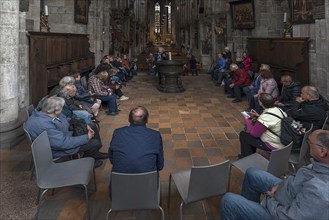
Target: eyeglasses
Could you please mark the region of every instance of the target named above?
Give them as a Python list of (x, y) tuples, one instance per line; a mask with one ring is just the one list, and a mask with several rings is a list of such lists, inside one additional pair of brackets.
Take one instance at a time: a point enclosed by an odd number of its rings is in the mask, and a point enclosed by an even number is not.
[(315, 143), (311, 142), (307, 137), (306, 143), (307, 141), (308, 145), (315, 145), (322, 148), (325, 146)]

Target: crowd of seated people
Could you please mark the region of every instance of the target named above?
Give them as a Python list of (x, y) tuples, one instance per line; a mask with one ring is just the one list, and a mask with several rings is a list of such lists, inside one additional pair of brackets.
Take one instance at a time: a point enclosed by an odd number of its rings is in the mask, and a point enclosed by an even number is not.
[[(122, 85), (126, 86), (125, 82), (129, 81), (137, 72), (131, 72), (127, 65), (128, 61), (127, 56), (122, 56), (123, 65), (120, 66), (120, 59), (115, 60), (109, 55), (103, 57), (99, 64), (89, 75), (89, 79), (87, 85), (82, 85), (80, 73), (69, 74), (61, 79), (58, 86), (51, 90), (49, 94), (42, 99), (35, 110), (25, 123), (25, 128), (31, 137), (32, 141), (40, 135), (43, 131), (47, 131), (54, 159), (56, 157), (71, 156), (82, 151), (84, 157), (92, 157), (96, 159), (95, 168), (102, 165), (102, 159), (107, 158), (107, 154), (99, 152), (102, 145), (98, 130), (99, 129), (97, 116), (100, 108), (103, 102), (107, 102), (108, 109), (105, 113), (108, 115), (116, 115), (120, 112), (116, 99), (123, 101), (130, 99), (122, 94)], [(132, 68), (137, 71), (137, 66), (134, 62)], [(121, 66), (124, 70), (120, 70)]]

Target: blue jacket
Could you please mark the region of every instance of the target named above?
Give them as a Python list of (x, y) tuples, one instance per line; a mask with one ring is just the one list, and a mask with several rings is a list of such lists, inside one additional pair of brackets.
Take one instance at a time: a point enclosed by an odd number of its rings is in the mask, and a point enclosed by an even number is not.
[(25, 125), (26, 130), (28, 131), (31, 137), (32, 141), (38, 137), (42, 132), (46, 130), (48, 135), (49, 140), (54, 158), (59, 157), (70, 155), (77, 153), (79, 150), (79, 146), (86, 144), (89, 140), (88, 135), (84, 135), (78, 136), (73, 137), (71, 131), (69, 131), (69, 123), (64, 115), (60, 114), (57, 118), (52, 118), (46, 114), (40, 111), (34, 111), (33, 113), (26, 122)]
[(218, 59), (218, 61), (217, 65), (220, 70), (221, 70), (224, 69), (222, 70), (226, 69), (227, 62), (226, 61), (223, 57), (220, 59)]
[(140, 173), (154, 171), (163, 169), (164, 165), (163, 147), (162, 138), (160, 132), (148, 128), (144, 125), (130, 125), (115, 130), (113, 134), (112, 140), (110, 144), (109, 153), (109, 159), (113, 165), (112, 170), (113, 172), (130, 173)]
[(81, 83), (81, 80), (75, 80), (75, 85), (77, 89), (76, 93), (75, 98), (79, 100), (90, 96), (90, 95), (89, 91), (84, 88)]
[(254, 78), (254, 79), (251, 83), (252, 87), (253, 85), (253, 90), (255, 94), (257, 93), (260, 88), (262, 78), (260, 74), (258, 76)]

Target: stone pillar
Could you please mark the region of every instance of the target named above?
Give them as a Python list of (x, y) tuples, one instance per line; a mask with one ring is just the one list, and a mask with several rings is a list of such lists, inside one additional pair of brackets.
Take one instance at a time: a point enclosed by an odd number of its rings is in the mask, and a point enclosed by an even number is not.
[(18, 118), (19, 108), (19, 85), (18, 81), (19, 63), (18, 64), (19, 56), (19, 0), (0, 0), (0, 21), (1, 19), (0, 28), (0, 99), (0, 142), (1, 148), (8, 148), (16, 143), (18, 134), (22, 133), (21, 127), (21, 123)]

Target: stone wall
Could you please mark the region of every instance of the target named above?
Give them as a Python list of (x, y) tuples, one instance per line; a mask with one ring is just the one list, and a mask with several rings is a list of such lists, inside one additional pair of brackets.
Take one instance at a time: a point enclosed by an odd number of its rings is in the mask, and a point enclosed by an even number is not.
[[(227, 4), (228, 18), (228, 30), (232, 30), (228, 32), (228, 45), (232, 45), (232, 49), (235, 56), (240, 56), (246, 48), (247, 44), (247, 38), (251, 36), (254, 37), (281, 37), (284, 25), (283, 20), (284, 12), (289, 12), (287, 0), (277, 1), (279, 0), (254, 0), (255, 29), (245, 29), (241, 30), (232, 28), (232, 20), (230, 8), (230, 4)], [(288, 16), (288, 20), (290, 19)]]
[(329, 1), (325, 1), (325, 19), (316, 20), (315, 24), (309, 24), (293, 25), (293, 37), (309, 37), (310, 39), (309, 51), (310, 55), (310, 84), (318, 87), (322, 95), (329, 99), (329, 37)]

